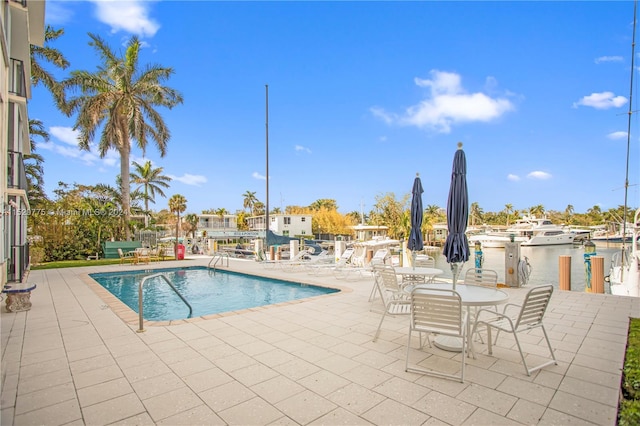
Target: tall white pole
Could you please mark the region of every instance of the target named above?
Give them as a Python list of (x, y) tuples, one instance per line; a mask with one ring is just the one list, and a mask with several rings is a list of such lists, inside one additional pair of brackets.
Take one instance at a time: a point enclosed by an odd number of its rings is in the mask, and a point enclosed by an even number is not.
[(268, 117), (268, 108), (269, 104), (268, 99), (268, 85), (265, 85), (266, 93), (266, 121), (265, 125), (266, 129), (266, 195), (265, 218), (265, 242), (266, 250), (269, 250), (268, 232), (269, 230), (269, 140)]

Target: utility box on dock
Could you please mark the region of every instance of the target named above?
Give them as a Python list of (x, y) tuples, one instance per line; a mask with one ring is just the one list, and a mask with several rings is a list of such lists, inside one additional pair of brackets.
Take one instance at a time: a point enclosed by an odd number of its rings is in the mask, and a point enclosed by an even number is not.
[(520, 243), (514, 242), (505, 242), (505, 284), (510, 287), (520, 287), (518, 269), (520, 258)]

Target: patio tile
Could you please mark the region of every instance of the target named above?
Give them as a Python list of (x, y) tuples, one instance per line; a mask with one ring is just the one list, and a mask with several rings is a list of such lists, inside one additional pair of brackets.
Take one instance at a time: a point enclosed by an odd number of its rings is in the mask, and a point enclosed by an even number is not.
[(160, 426), (184, 426), (205, 425), (209, 426), (220, 425), (226, 425), (227, 423), (222, 419), (212, 410), (210, 408), (203, 404), (158, 421), (156, 424)]
[(185, 386), (182, 380), (174, 372), (167, 372), (167, 373), (131, 383), (131, 385), (140, 399), (145, 400), (161, 394), (170, 392), (177, 389)]
[(414, 425), (421, 424), (428, 420), (429, 416), (423, 412), (417, 410), (412, 407), (401, 404), (392, 400), (386, 399), (362, 415), (363, 418), (376, 425)]
[(23, 395), (20, 399), (17, 400), (15, 407), (15, 414), (18, 415), (31, 411), (55, 405), (67, 401), (76, 399), (75, 389), (73, 383), (69, 382), (60, 385), (49, 387)]
[(461, 424), (476, 410), (476, 406), (456, 399), (436, 391), (432, 391), (415, 403), (412, 407), (448, 424)]
[(85, 407), (91, 405), (131, 393), (134, 391), (127, 380), (123, 377), (113, 380), (77, 390), (77, 396), (80, 403), (81, 407)]
[(246, 401), (222, 411), (217, 414), (229, 424), (236, 425), (258, 425), (270, 423), (282, 417), (282, 413), (273, 406), (260, 398), (258, 397)]
[(296, 358), (286, 363), (277, 365), (273, 369), (281, 374), (294, 380), (298, 380), (302, 378), (306, 377), (320, 370), (318, 366), (299, 358)]
[(183, 377), (214, 368), (215, 368), (215, 364), (209, 360), (199, 355), (195, 358), (187, 359), (177, 362), (169, 364), (169, 366), (175, 373), (181, 377)]
[(250, 387), (256, 384), (272, 378), (278, 376), (278, 372), (260, 363), (256, 363), (249, 366), (232, 371), (230, 375), (243, 384), (248, 387)]
[[(39, 409), (26, 412), (15, 416), (14, 425), (44, 425), (51, 426), (64, 425), (77, 420), (82, 420), (82, 414), (78, 402), (75, 398), (64, 402)], [(5, 411), (3, 409), (3, 416)], [(3, 425), (5, 424), (3, 420)]]
[(331, 401), (347, 410), (356, 414), (361, 415), (386, 399), (385, 397), (378, 393), (355, 383), (350, 384), (331, 393), (326, 397)]
[(558, 390), (578, 396), (582, 398), (594, 401), (617, 408), (618, 404), (618, 396), (615, 392), (611, 392), (609, 388), (595, 383), (577, 379), (570, 377), (565, 377), (559, 387)]
[(306, 424), (321, 417), (330, 412), (337, 407), (334, 403), (312, 392), (307, 390), (286, 399), (275, 404), (275, 407), (291, 418), (295, 421), (301, 424)]
[(552, 398), (556, 390), (538, 384), (512, 377), (508, 377), (497, 387), (497, 391), (531, 402), (544, 405), (548, 405)]
[(569, 415), (575, 417), (602, 425), (611, 425), (615, 424), (617, 416), (617, 408), (606, 405), (558, 390), (548, 406), (553, 409)]
[(87, 425), (104, 425), (126, 419), (135, 415), (139, 415), (145, 413), (145, 408), (138, 398), (133, 392), (125, 395), (89, 406), (82, 409), (84, 419)]
[(351, 383), (351, 382), (331, 372), (323, 370), (320, 370), (297, 381), (297, 382), (308, 389), (322, 396), (326, 396)]
[(342, 408), (338, 407), (325, 415), (309, 423), (309, 425), (330, 425), (337, 426), (341, 425), (348, 426), (358, 426), (373, 425), (370, 422)]
[(530, 425), (538, 424), (539, 420), (543, 415), (546, 409), (546, 405), (541, 405), (522, 399), (517, 401), (513, 408), (509, 412), (507, 415), (508, 418), (523, 424)]
[(81, 389), (85, 387), (107, 382), (115, 379), (123, 377), (122, 370), (116, 365), (112, 365), (104, 367), (92, 369), (92, 370), (82, 372), (73, 375), (74, 382), (77, 389)]
[(393, 377), (373, 389), (374, 391), (386, 396), (390, 399), (407, 405), (412, 406), (420, 399), (426, 396), (431, 390), (423, 386), (402, 379), (397, 377)]
[(194, 408), (202, 404), (202, 400), (188, 387), (182, 387), (145, 399), (142, 401), (147, 411), (154, 421), (158, 421)]
[(63, 369), (43, 374), (37, 376), (33, 376), (27, 379), (21, 380), (18, 383), (18, 396), (48, 388), (72, 382), (72, 377), (70, 371), (67, 369)]
[(278, 376), (257, 384), (251, 387), (251, 390), (263, 399), (272, 404), (274, 404), (306, 390), (303, 386), (288, 378), (283, 376)]
[(234, 380), (232, 376), (216, 367), (187, 376), (181, 377), (181, 378), (190, 388), (196, 392), (201, 392), (229, 382)]
[(507, 426), (510, 425), (517, 426), (521, 425), (521, 423), (499, 415), (493, 412), (481, 408), (476, 409), (462, 425), (493, 425), (491, 426), (503, 425)]
[(221, 411), (253, 398), (257, 395), (248, 388), (236, 381), (232, 381), (200, 393), (199, 396), (213, 411), (217, 413)]

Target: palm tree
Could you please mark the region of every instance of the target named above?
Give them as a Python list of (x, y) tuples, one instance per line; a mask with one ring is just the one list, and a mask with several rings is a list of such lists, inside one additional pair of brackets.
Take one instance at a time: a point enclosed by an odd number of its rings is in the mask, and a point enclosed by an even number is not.
[(247, 190), (243, 195), (243, 208), (245, 209), (249, 209), (249, 210), (253, 216), (254, 208), (254, 207), (258, 200), (255, 194), (257, 193), (253, 192)]
[(188, 236), (189, 232), (194, 239), (196, 237), (196, 233), (198, 226), (198, 217), (195, 213), (191, 213), (184, 216), (184, 222), (182, 225), (183, 231), (184, 229)]
[(513, 205), (509, 203), (507, 203), (506, 205), (505, 203), (506, 222), (506, 226), (509, 226), (510, 218), (513, 211)]
[(63, 70), (69, 66), (69, 62), (59, 50), (51, 47), (49, 44), (64, 34), (64, 29), (55, 30), (52, 26), (47, 26), (45, 32), (44, 45), (41, 47), (32, 44), (30, 52), (31, 60), (31, 82), (34, 87), (41, 83), (51, 92), (59, 109), (65, 111), (64, 91), (63, 87), (55, 78), (51, 73), (44, 69), (41, 61), (45, 61), (53, 65), (57, 68)]
[(45, 129), (43, 123), (39, 120), (29, 119), (30, 149), (31, 153), (24, 156), (24, 163), (28, 186), (28, 197), (33, 208), (38, 202), (47, 199), (44, 189), (44, 172), (43, 168), (44, 158), (35, 152), (36, 148), (36, 144), (34, 138), (36, 136), (42, 138), (45, 142), (49, 140), (49, 134)]
[(470, 207), (471, 224), (472, 226), (476, 225), (476, 219), (478, 219), (481, 223), (482, 221), (483, 213), (484, 213), (482, 208), (480, 207), (478, 202), (473, 202)]
[(177, 217), (176, 222), (176, 249), (174, 249), (176, 261), (178, 258), (177, 249), (179, 234), (180, 214), (186, 210), (186, 204), (187, 202), (185, 197), (179, 194), (175, 194), (168, 200), (169, 210), (173, 213), (175, 213)]
[[(173, 74), (173, 69), (148, 64), (142, 71), (139, 64), (140, 42), (136, 35), (131, 38), (122, 57), (116, 56), (107, 44), (98, 36), (90, 33), (91, 40), (89, 44), (97, 50), (103, 62), (95, 73), (87, 71), (74, 71), (69, 79), (63, 82), (65, 89), (79, 91), (78, 95), (69, 99), (67, 112), (69, 116), (77, 112), (74, 129), (80, 130), (79, 145), (80, 149), (89, 150), (97, 130), (102, 127), (102, 132), (98, 147), (101, 157), (105, 156), (110, 149), (116, 149), (120, 156), (122, 205), (126, 222), (130, 217), (130, 181), (129, 163), (132, 139), (144, 154), (149, 140), (154, 142), (161, 155), (165, 155), (170, 133), (162, 117), (154, 107), (165, 107), (171, 109), (184, 101), (182, 97), (177, 91), (161, 84)], [(127, 228), (127, 240), (130, 233)]]
[(145, 209), (145, 228), (149, 227), (149, 202), (155, 203), (155, 198), (156, 194), (166, 197), (161, 188), (168, 188), (171, 178), (162, 174), (163, 167), (153, 168), (151, 161), (146, 161), (144, 165), (141, 165), (134, 161), (133, 165), (135, 169), (131, 176), (131, 182), (138, 185), (137, 190), (144, 189), (142, 197), (143, 197)]

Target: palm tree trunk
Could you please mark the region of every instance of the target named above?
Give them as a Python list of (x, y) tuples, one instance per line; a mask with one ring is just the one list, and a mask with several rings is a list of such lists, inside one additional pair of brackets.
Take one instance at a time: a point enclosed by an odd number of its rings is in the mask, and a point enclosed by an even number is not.
[(120, 149), (121, 173), (121, 185), (122, 207), (124, 216), (125, 238), (128, 242), (130, 239), (130, 231), (129, 227), (130, 217), (130, 178), (129, 161), (130, 155), (128, 138), (125, 134), (126, 141), (123, 141), (123, 145)]

